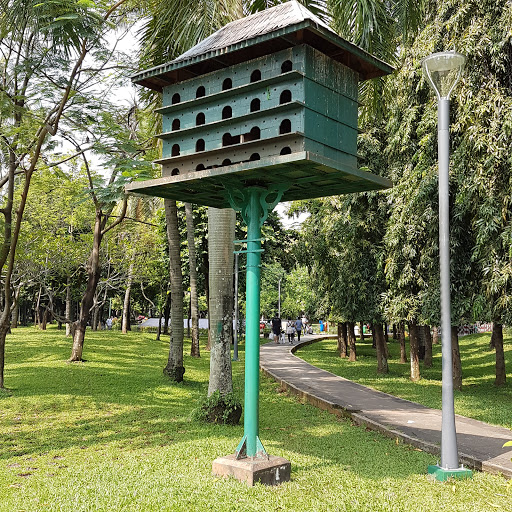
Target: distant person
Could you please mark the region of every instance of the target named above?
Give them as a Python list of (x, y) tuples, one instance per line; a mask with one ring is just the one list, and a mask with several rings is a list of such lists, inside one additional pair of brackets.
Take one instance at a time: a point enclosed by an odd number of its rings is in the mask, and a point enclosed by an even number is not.
[(297, 335), (297, 342), (300, 343), (300, 338), (303, 326), (300, 316), (298, 316), (296, 321), (295, 322), (295, 327)]
[(112, 322), (112, 317), (108, 317), (110, 318), (107, 318), (106, 323), (107, 329), (110, 330), (112, 329), (112, 325), (113, 321)]
[(295, 326), (293, 321), (292, 321), (290, 317), (287, 322), (286, 332), (288, 339), (289, 343), (292, 344), (294, 343), (295, 330)]
[(304, 315), (302, 316), (303, 334), (306, 335), (307, 333), (307, 328), (308, 320), (306, 316)]
[(319, 320), (319, 327), (320, 333), (323, 333), (324, 331), (324, 324), (323, 320)]
[(279, 343), (279, 338), (281, 333), (282, 325), (281, 318), (280, 320), (279, 316), (275, 315), (271, 322), (272, 324), (272, 330), (274, 338), (274, 343), (277, 344)]

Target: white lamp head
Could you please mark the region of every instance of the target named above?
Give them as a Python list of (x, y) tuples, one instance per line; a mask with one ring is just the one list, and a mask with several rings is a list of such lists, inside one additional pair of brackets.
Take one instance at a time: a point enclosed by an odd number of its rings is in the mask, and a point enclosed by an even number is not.
[(466, 59), (465, 55), (452, 51), (446, 51), (429, 55), (422, 60), (422, 66), (424, 73), (433, 89), (436, 93), (438, 100), (443, 99), (448, 99), (453, 89), (457, 83), (462, 73)]

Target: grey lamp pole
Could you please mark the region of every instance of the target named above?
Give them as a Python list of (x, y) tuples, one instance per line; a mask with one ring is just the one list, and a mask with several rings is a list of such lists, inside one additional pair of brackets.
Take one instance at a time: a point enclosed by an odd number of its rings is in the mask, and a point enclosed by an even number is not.
[(281, 318), (281, 280), (283, 279), (279, 279), (278, 282), (278, 317)]
[(450, 94), (460, 78), (465, 62), (465, 57), (459, 53), (448, 51), (433, 54), (423, 59), (422, 66), (425, 75), (437, 96), (438, 102), (438, 144), (439, 178), (439, 240), (440, 262), (441, 318), (442, 340), (442, 421), (441, 444), (441, 466), (429, 466), (429, 472), (435, 475), (437, 480), (445, 480), (451, 477), (466, 478), (472, 476), (470, 471), (459, 466), (456, 434), (453, 389), (453, 380), (451, 336), (450, 271), (449, 207), (449, 128)]
[(234, 285), (234, 293), (235, 297), (234, 304), (234, 317), (235, 329), (234, 346), (234, 350), (233, 361), (238, 361), (238, 349), (239, 333), (238, 316), (239, 312), (238, 301), (238, 290), (239, 256), (239, 252), (235, 250), (235, 256)]

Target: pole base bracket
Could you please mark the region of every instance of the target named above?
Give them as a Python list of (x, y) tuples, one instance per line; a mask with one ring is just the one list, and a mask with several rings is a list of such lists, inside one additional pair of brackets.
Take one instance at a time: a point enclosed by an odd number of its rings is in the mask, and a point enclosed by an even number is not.
[(472, 471), (462, 466), (456, 469), (449, 469), (443, 468), (437, 465), (428, 465), (428, 474), (433, 475), (436, 480), (444, 482), (450, 479), (472, 479)]
[(268, 459), (269, 457), (258, 436), (256, 436), (256, 449), (254, 454), (247, 454), (247, 435), (244, 436), (238, 445), (235, 451), (235, 455), (236, 459), (242, 459), (250, 457), (251, 458)]

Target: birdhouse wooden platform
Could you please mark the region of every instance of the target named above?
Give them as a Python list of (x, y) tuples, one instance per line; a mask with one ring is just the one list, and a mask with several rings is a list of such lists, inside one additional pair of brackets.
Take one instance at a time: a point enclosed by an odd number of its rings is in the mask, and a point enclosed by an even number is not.
[(133, 78), (134, 82), (162, 92), (163, 106), (159, 111), (163, 115), (162, 148), (162, 178), (130, 184), (128, 191), (222, 208), (230, 206), (228, 191), (252, 186), (285, 188), (282, 200), (292, 200), (387, 188), (391, 183), (383, 178), (357, 169), (358, 81), (383, 75), (392, 71), (389, 66), (339, 37), (326, 25), (297, 2), (294, 0), (229, 24), (172, 62), (140, 73)]

